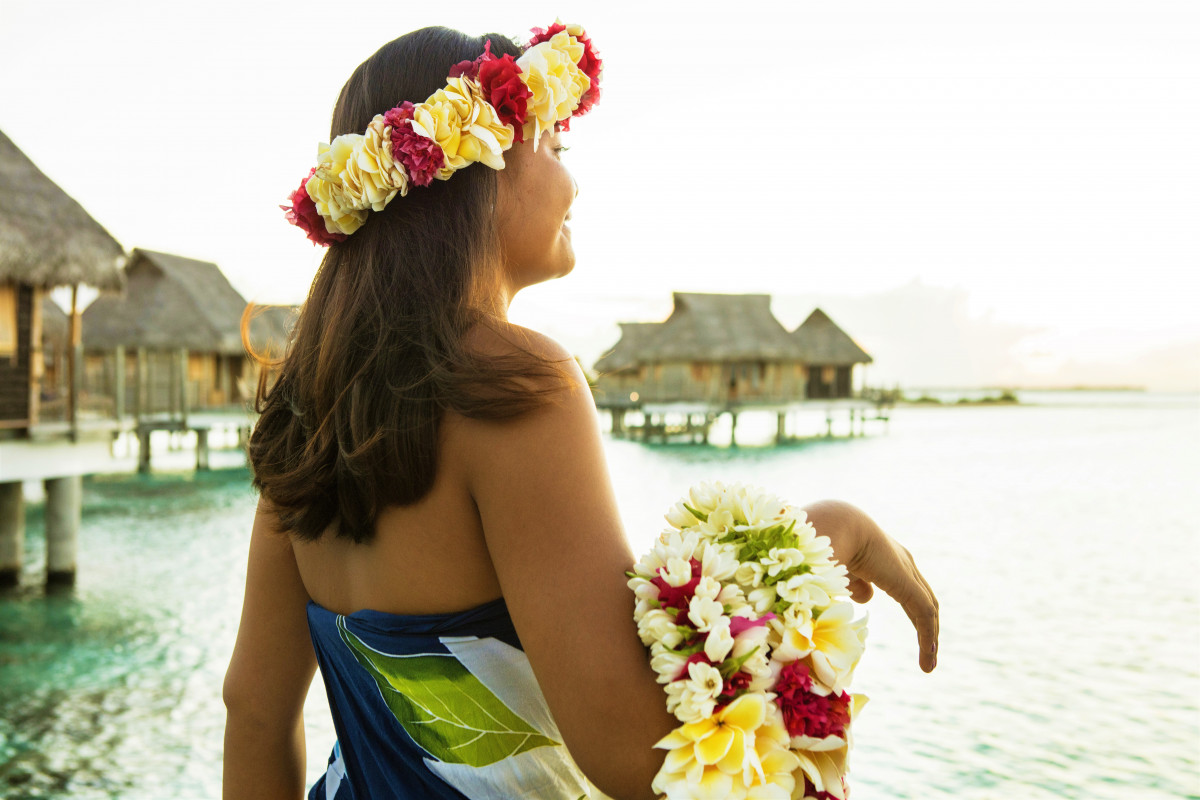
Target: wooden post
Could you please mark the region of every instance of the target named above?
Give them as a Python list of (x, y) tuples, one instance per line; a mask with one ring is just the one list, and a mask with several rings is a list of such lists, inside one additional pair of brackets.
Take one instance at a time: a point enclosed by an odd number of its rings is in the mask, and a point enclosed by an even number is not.
[(152, 430), (150, 424), (140, 424), (137, 426), (138, 446), (138, 473), (150, 473), (151, 457), (150, 447)]
[(0, 587), (12, 587), (18, 585), (23, 564), (25, 525), (25, 511), (21, 481), (0, 483)]
[(777, 428), (775, 440), (777, 445), (781, 443), (786, 439), (786, 412), (780, 410), (777, 414)]
[(188, 350), (185, 348), (181, 348), (178, 353), (179, 365), (179, 382), (178, 386), (179, 396), (179, 404), (182, 428), (186, 431), (189, 406), (187, 393), (188, 385)]
[(736, 411), (731, 411), (731, 436), (730, 447), (737, 447), (736, 436), (736, 427), (738, 415)]
[(148, 378), (147, 349), (139, 346), (136, 351), (135, 396), (135, 408), (134, 412), (135, 422), (139, 422), (148, 410), (147, 389)]
[(43, 321), (42, 308), (44, 290), (34, 287), (32, 297), (29, 356), (30, 360), (28, 402), (28, 425), (32, 428), (38, 424), (40, 410), (41, 392), (43, 384), (45, 367), (45, 357), (42, 342)]
[(44, 480), (46, 497), (45, 514), (47, 558), (46, 565), (46, 579), (48, 585), (70, 585), (75, 582), (78, 533), (81, 519), (82, 493), (82, 476), (76, 475)]
[(124, 417), (125, 409), (125, 391), (126, 381), (125, 350), (124, 346), (118, 346), (114, 352), (114, 368), (115, 372), (114, 389), (114, 417), (119, 421)]
[(827, 439), (832, 437), (832, 422), (833, 422), (831, 409), (827, 409), (826, 414), (826, 431), (825, 435)]
[(67, 402), (70, 437), (72, 441), (78, 441), (78, 421), (77, 416), (78, 396), (78, 385), (79, 351), (81, 347), (80, 320), (77, 302), (78, 298), (78, 284), (71, 284), (71, 305), (69, 321), (68, 352), (68, 395)]
[(196, 467), (197, 471), (205, 471), (209, 470), (209, 443), (208, 439), (209, 429), (206, 427), (197, 427), (195, 432), (197, 437), (196, 448)]

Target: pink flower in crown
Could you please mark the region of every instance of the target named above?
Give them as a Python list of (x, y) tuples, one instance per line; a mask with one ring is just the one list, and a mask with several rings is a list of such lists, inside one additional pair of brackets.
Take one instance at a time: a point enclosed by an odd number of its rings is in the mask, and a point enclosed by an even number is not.
[[(569, 26), (557, 21), (546, 29), (536, 28), (532, 29), (533, 36), (527, 45), (527, 48), (551, 39), (557, 33), (566, 31), (584, 46), (584, 52), (577, 64), (581, 71), (589, 78), (590, 86), (580, 99), (579, 105), (571, 116), (577, 117), (587, 113), (600, 99), (601, 90), (599, 81), (603, 64), (591, 40), (580, 26)], [(562, 130), (569, 131), (570, 117), (559, 124)]]
[(788, 732), (791, 736), (803, 736), (822, 739), (828, 736), (844, 737), (846, 728), (850, 723), (850, 697), (845, 691), (838, 695), (831, 693), (824, 696), (812, 692), (812, 681), (807, 668), (802, 662), (794, 661), (783, 667), (773, 690), (777, 695), (777, 702), (782, 711)]
[(414, 105), (406, 101), (384, 113), (384, 122), (391, 127), (391, 134), (393, 158), (403, 164), (411, 182), (419, 186), (428, 186), (444, 163), (444, 154), (436, 142), (418, 134), (411, 127)]
[(315, 166), (290, 196), (291, 206), (280, 205), (280, 208), (286, 212), (285, 216), (288, 222), (295, 225), (305, 231), (307, 236), (315, 245), (326, 246), (343, 241), (347, 238), (345, 234), (327, 231), (323, 217), (317, 211), (315, 203), (307, 193), (306, 184), (316, 171)]

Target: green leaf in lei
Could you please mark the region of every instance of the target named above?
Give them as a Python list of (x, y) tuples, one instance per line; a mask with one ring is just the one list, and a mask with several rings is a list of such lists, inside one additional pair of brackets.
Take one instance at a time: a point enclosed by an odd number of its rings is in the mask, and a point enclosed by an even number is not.
[(393, 656), (373, 650), (346, 628), (341, 616), (337, 622), (341, 637), (359, 662), (373, 677), (387, 705), (399, 723), (417, 744), (439, 761), (482, 767), (535, 748), (561, 744), (538, 732), (510, 709), (452, 655)]

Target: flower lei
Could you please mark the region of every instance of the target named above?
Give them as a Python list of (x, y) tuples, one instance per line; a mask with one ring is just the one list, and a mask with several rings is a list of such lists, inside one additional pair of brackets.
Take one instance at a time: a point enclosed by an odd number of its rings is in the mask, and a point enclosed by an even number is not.
[(368, 210), (380, 211), (398, 194), (404, 197), (412, 186), (428, 186), (434, 179), (447, 180), (458, 170), (479, 161), (496, 170), (504, 168), (503, 152), (532, 135), (535, 152), (542, 133), (557, 125), (568, 131), (571, 117), (585, 114), (599, 101), (602, 61), (582, 27), (558, 22), (545, 29), (535, 28), (520, 58), (492, 54), (490, 39), (478, 59), (458, 63), (450, 69), (447, 84), (418, 105), (406, 101), (374, 117), (364, 133), (345, 134), (318, 146), (318, 162), (292, 194), (290, 206), (281, 206), (288, 221), (302, 229), (314, 244), (326, 246), (344, 240), (365, 222)]
[(654, 745), (669, 751), (651, 787), (669, 798), (714, 797), (845, 799), (849, 791), (845, 778), (851, 741), (850, 724), (868, 697), (845, 691), (865, 647), (867, 617), (854, 621), (846, 567), (833, 560), (829, 537), (819, 536), (803, 512), (756, 487), (700, 482), (664, 516), (670, 524), (627, 577), (637, 600), (634, 616), (642, 642), (650, 649), (651, 664), (665, 690), (667, 709), (683, 724)]

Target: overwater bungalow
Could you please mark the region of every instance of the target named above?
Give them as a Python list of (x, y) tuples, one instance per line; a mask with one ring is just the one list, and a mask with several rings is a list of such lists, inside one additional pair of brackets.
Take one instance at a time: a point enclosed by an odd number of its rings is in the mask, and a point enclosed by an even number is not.
[(716, 294), (673, 292), (674, 309), (666, 321), (659, 323), (621, 323), (622, 338), (592, 368), (599, 373), (596, 386), (597, 405), (632, 406), (663, 402), (713, 404), (735, 403), (745, 405), (783, 403), (803, 392), (804, 366), (799, 347), (770, 311), (770, 294)]
[[(770, 311), (770, 294), (717, 294), (673, 292), (674, 310), (665, 322), (620, 322), (621, 338), (592, 367), (598, 375), (593, 388), (597, 406), (611, 411), (614, 434), (626, 433), (625, 411), (640, 410), (647, 420), (642, 425), (660, 432), (664, 440), (669, 433), (698, 434), (706, 441), (708, 427), (721, 412), (730, 412), (735, 423), (739, 410), (772, 410), (778, 413), (778, 440), (784, 440), (784, 415), (805, 401), (822, 400), (827, 408), (833, 400), (851, 410), (851, 425), (860, 405), (853, 395), (852, 366), (872, 359), (819, 308), (797, 330), (789, 333)], [(687, 421), (673, 426), (655, 419), (683, 414)]]
[(798, 346), (807, 371), (805, 397), (813, 399), (851, 397), (853, 392), (853, 369), (855, 365), (872, 363), (873, 359), (846, 333), (829, 318), (821, 309), (817, 307), (791, 335)]
[[(110, 426), (81, 419), (77, 380), (79, 330), (78, 287), (83, 284), (102, 290), (118, 290), (122, 284), (123, 247), (67, 193), (49, 179), (4, 133), (0, 132), (0, 586), (18, 582), (23, 558), (25, 515), (22, 482), (44, 479), (46, 494), (47, 580), (73, 581), (75, 570), (75, 541), (80, 517), (81, 477), (109, 459)], [(43, 403), (46, 355), (43, 351), (43, 317), (47, 292), (57, 287), (71, 287), (72, 309), (67, 318), (66, 365), (54, 384), (62, 396), (61, 404)]]
[[(247, 304), (215, 263), (137, 248), (132, 251), (125, 271), (127, 287), (122, 295), (99, 298), (83, 312), (83, 342), (86, 359), (84, 385), (91, 394), (112, 397), (117, 416), (129, 413), (138, 418), (165, 414), (185, 417), (189, 411), (244, 409), (254, 396), (258, 368), (244, 350), (239, 327)], [(295, 308), (273, 306), (254, 317), (250, 326), (251, 342), (256, 351), (280, 353), (289, 335)]]

